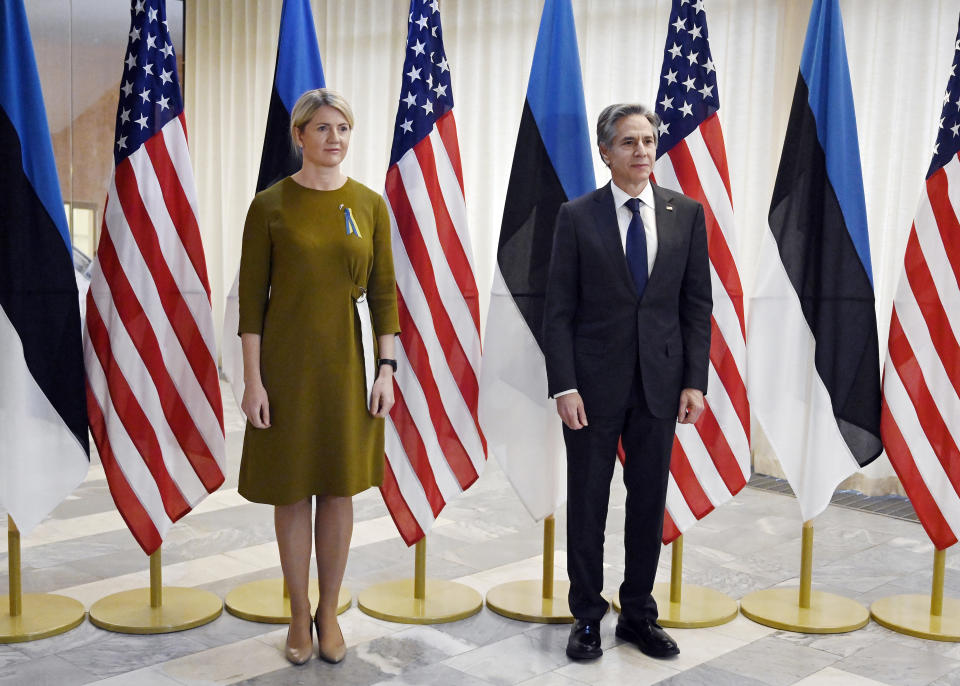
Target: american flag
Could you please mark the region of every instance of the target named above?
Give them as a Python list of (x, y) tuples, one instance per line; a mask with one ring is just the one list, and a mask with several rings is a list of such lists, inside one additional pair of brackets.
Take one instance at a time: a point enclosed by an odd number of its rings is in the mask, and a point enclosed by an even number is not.
[(743, 488), (750, 473), (750, 414), (745, 385), (745, 333), (742, 289), (735, 254), (737, 243), (724, 142), (718, 115), (719, 99), (716, 71), (709, 48), (706, 15), (703, 0), (673, 0), (655, 112), (662, 118), (655, 174), (657, 184), (678, 190), (700, 202), (704, 208), (709, 248), (714, 308), (711, 320), (711, 342), (708, 397), (703, 415), (694, 426), (679, 425), (673, 447), (662, 541), (668, 543)]
[(960, 34), (958, 30), (952, 67), (946, 89), (933, 156), (907, 244), (903, 271), (894, 299), (884, 373), (881, 430), (884, 447), (925, 529), (938, 550), (955, 544), (960, 527), (960, 343), (960, 180)]
[(121, 82), (114, 143), (115, 166), (108, 190), (101, 233), (87, 301), (84, 347), (90, 425), (115, 503), (134, 536), (147, 555), (157, 550), (170, 526), (223, 483), (225, 459), (224, 432), (209, 287), (197, 218), (197, 205), (175, 57), (167, 23), (164, 0), (134, 0), (131, 10), (131, 26)]
[(401, 91), (385, 193), (390, 213), (401, 331), (397, 348), (398, 371), (394, 378), (396, 403), (386, 424), (385, 447), (387, 464), (381, 492), (400, 533), (409, 546), (427, 534), (444, 505), (476, 481), (485, 464), (486, 446), (478, 420), (478, 383), (481, 352), (478, 298), (466, 217), (462, 171), (454, 117), (450, 67), (444, 53), (438, 0), (411, 0)]

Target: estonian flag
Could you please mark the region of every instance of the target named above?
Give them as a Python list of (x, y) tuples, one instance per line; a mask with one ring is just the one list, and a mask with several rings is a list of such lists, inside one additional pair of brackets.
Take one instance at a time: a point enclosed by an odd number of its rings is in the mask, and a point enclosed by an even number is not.
[(553, 400), (548, 398), (546, 371), (541, 338), (544, 297), (556, 215), (562, 203), (596, 189), (571, 0), (545, 0), (507, 192), (485, 334), (481, 371), (479, 416), (487, 442), (530, 514), (538, 521), (556, 511), (566, 498), (566, 470), (561, 425)]
[(305, 91), (326, 87), (315, 28), (309, 0), (283, 0), (275, 74), (268, 114), (260, 167), (256, 191), (259, 192), (299, 170), (301, 166), (301, 159), (294, 149), (290, 140), (290, 114), (296, 102)]
[(22, 532), (28, 533), (83, 481), (90, 463), (78, 291), (73, 266), (71, 245), (27, 20), (22, 0), (0, 1), (0, 147), (0, 365), (0, 509), (6, 509)]
[(805, 522), (824, 510), (838, 484), (880, 454), (880, 383), (878, 343), (870, 253), (856, 124), (839, 0), (814, 0), (795, 93), (768, 219), (770, 230), (764, 235), (748, 323), (748, 389), (751, 406), (798, 497)]
[[(275, 73), (266, 126), (256, 193), (300, 170), (301, 160), (290, 139), (290, 116), (295, 103), (305, 91), (326, 87), (315, 27), (309, 0), (285, 0), (282, 5)], [(222, 351), (223, 374), (230, 382), (238, 407), (244, 391), (241, 339), (235, 333), (239, 325), (238, 293), (239, 267), (225, 304)]]

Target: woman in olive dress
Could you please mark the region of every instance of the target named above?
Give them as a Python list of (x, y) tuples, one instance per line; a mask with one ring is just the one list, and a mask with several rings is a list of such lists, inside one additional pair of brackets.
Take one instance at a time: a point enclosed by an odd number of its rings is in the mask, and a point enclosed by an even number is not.
[[(394, 337), (399, 330), (388, 211), (382, 196), (340, 172), (355, 120), (348, 103), (335, 91), (320, 88), (303, 94), (291, 112), (291, 137), (302, 153), (302, 169), (256, 195), (250, 207), (244, 229), (239, 286), (240, 325), (245, 385), (242, 407), (247, 419), (238, 490), (248, 500), (274, 505), (276, 534), (283, 573), (290, 593), (291, 617), (285, 652), (289, 661), (299, 665), (311, 657), (313, 627), (317, 630), (320, 658), (340, 662), (347, 651), (337, 620), (337, 599), (345, 568), (353, 524), (352, 495), (382, 483), (384, 464), (384, 418), (393, 406)], [(308, 593), (311, 539), (315, 542), (320, 601), (312, 622)]]

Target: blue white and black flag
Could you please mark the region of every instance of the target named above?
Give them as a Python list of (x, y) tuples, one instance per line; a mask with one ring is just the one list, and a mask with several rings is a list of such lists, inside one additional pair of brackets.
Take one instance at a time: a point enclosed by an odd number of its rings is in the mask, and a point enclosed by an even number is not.
[[(301, 160), (290, 139), (290, 116), (295, 103), (304, 92), (326, 86), (312, 12), (309, 0), (283, 0), (275, 72), (266, 125), (256, 192), (261, 191), (300, 170)], [(239, 325), (238, 291), (239, 268), (226, 300), (223, 331), (222, 358), (224, 376), (229, 380), (238, 406), (241, 401), (244, 389), (241, 345), (239, 336), (235, 334)]]
[(494, 454), (530, 513), (537, 521), (553, 513), (566, 498), (566, 468), (561, 426), (553, 401), (548, 399), (546, 369), (541, 341), (544, 297), (553, 240), (555, 218), (562, 203), (596, 189), (574, 18), (570, 0), (545, 0), (507, 192), (485, 334), (480, 386), (480, 416), (489, 451)]
[(751, 304), (748, 331), (748, 388), (750, 403), (799, 500), (804, 521), (813, 518), (827, 506), (838, 483), (880, 455), (880, 370), (870, 251), (855, 115), (839, 0), (814, 0), (795, 93), (768, 219), (770, 230), (764, 237)]
[(83, 481), (90, 463), (78, 292), (73, 268), (72, 249), (29, 29), (22, 0), (4, 0), (0, 5), (0, 186), (0, 331), (0, 487), (0, 509), (6, 509), (22, 533), (28, 533)]
[(262, 156), (256, 189), (257, 193), (300, 169), (301, 161), (290, 142), (290, 114), (297, 100), (304, 92), (326, 86), (315, 28), (309, 0), (284, 0), (282, 10), (274, 79), (267, 119)]

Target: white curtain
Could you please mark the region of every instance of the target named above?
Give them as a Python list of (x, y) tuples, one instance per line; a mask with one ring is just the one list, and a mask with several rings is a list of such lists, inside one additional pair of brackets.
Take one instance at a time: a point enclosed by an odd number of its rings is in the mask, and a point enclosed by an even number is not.
[[(885, 348), (891, 308), (911, 221), (930, 159), (945, 87), (953, 57), (960, 0), (841, 0), (859, 132), (882, 352)], [(243, 219), (255, 187), (274, 66), (281, 0), (186, 0), (185, 65), (186, 109), (216, 321), (222, 322), (224, 298), (238, 266)], [(713, 58), (717, 67), (721, 108), (740, 244), (737, 248), (744, 290), (749, 294), (792, 100), (811, 0), (705, 0)], [(542, 6), (542, 0), (441, 0), (445, 46), (453, 77), (453, 90), (483, 320), (493, 271), (504, 199)], [(311, 0), (327, 84), (345, 94), (358, 115), (346, 166), (346, 173), (377, 190), (383, 186), (400, 90), (408, 0)], [(638, 101), (654, 104), (671, 6), (670, 0), (573, 0), (589, 120), (611, 101)], [(871, 494), (902, 492), (885, 456), (845, 484)], [(754, 429), (754, 463), (758, 472), (780, 475), (780, 469), (758, 429)], [(597, 156), (595, 163), (598, 182), (609, 177)]]

